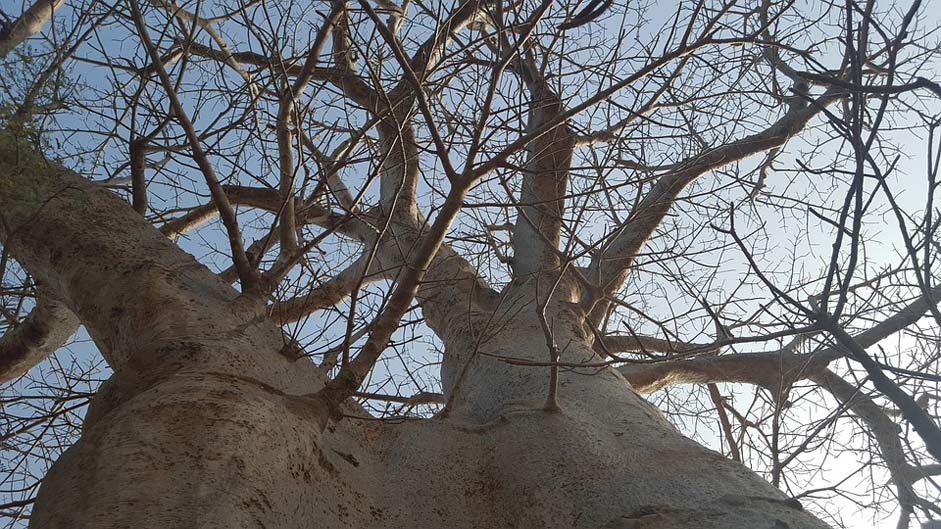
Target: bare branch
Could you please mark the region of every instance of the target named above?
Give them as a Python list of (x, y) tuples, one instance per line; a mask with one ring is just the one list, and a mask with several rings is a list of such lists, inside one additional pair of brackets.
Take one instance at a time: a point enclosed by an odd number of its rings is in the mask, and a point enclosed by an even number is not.
[[(565, 123), (556, 126), (527, 145), (527, 160), (522, 172), (522, 187), (519, 201), (522, 205), (513, 232), (512, 242), (514, 253), (512, 260), (514, 274), (518, 277), (524, 277), (546, 271), (557, 270), (560, 266), (558, 255), (565, 195), (568, 185), (568, 173), (574, 148), (574, 137)], [(548, 86), (545, 79), (533, 67), (526, 76), (531, 95), (530, 100), (528, 132), (538, 129), (565, 111), (562, 101)]]
[(80, 324), (78, 318), (62, 303), (55, 301), (44, 295), (40, 295), (34, 308), (28, 316), (0, 338), (0, 385), (25, 373), (61, 347), (74, 335)]
[(238, 271), (243, 290), (248, 291), (256, 288), (258, 280), (256, 271), (248, 260), (243, 247), (234, 209), (229, 202), (201, 145), (198, 137), (178, 98), (172, 82), (162, 63), (159, 53), (150, 38), (144, 21), (140, 12), (137, 0), (130, 0), (134, 20), (143, 43), (148, 52), (170, 101), (175, 116), (184, 130), (195, 160), (204, 176), (227, 232), (233, 260)]
[(827, 368), (812, 374), (809, 378), (832, 393), (835, 397), (866, 423), (880, 449), (882, 457), (896, 486), (901, 511), (899, 527), (908, 527), (908, 520), (917, 502), (917, 497), (911, 486), (918, 478), (916, 472), (908, 463), (899, 437), (899, 426), (891, 420), (877, 404), (859, 388), (845, 380)]
[(43, 26), (51, 19), (56, 11), (64, 4), (64, 0), (35, 0), (12, 25), (0, 31), (0, 58), (6, 57), (7, 54), (27, 39), (42, 30)]
[(711, 149), (691, 159), (679, 164), (677, 168), (659, 177), (656, 183), (631, 213), (628, 219), (611, 233), (608, 243), (594, 256), (591, 267), (587, 275), (590, 280), (598, 282), (606, 293), (610, 294), (616, 291), (624, 281), (627, 271), (634, 262), (634, 258), (657, 228), (683, 189), (696, 179), (710, 171), (743, 158), (778, 147), (806, 126), (811, 119), (820, 113), (821, 109), (839, 99), (839, 91), (829, 91), (805, 107), (793, 107), (781, 118), (765, 130), (742, 139)]

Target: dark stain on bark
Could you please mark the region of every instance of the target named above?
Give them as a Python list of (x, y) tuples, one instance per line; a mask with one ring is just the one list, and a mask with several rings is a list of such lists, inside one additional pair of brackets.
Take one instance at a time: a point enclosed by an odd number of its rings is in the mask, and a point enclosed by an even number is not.
[[(318, 464), (323, 468), (329, 473), (334, 476), (338, 474), (336, 467), (326, 458), (322, 451), (318, 454)], [(311, 480), (310, 473), (309, 469), (304, 471), (304, 480), (309, 483)]]
[(333, 451), (343, 459), (354, 467), (358, 467), (360, 463), (355, 457), (354, 455), (341, 452), (334, 449)]

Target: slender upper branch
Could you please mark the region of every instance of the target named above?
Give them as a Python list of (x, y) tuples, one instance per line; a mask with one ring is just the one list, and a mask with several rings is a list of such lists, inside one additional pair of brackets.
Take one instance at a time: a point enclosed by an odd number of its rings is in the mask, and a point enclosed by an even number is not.
[(257, 273), (245, 254), (235, 212), (222, 189), (211, 163), (201, 145), (200, 140), (177, 95), (172, 81), (162, 63), (158, 50), (151, 40), (139, 8), (137, 0), (130, 0), (134, 20), (144, 46), (154, 64), (156, 71), (169, 99), (174, 113), (185, 133), (196, 162), (204, 176), (227, 232), (233, 259), (245, 291), (255, 289), (257, 282)]
[(839, 90), (829, 90), (808, 105), (791, 107), (786, 114), (766, 129), (746, 137), (711, 149), (693, 158), (681, 163), (674, 169), (659, 177), (656, 182), (623, 223), (612, 231), (608, 238), (608, 243), (595, 255), (587, 277), (601, 286), (605, 294), (611, 295), (621, 286), (636, 256), (659, 226), (679, 195), (689, 184), (710, 171), (750, 156), (778, 147), (800, 131), (825, 107), (840, 98)]

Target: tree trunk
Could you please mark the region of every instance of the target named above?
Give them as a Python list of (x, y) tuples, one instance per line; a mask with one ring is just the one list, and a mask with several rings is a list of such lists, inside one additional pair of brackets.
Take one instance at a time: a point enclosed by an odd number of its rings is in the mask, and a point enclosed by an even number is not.
[[(0, 234), (17, 259), (83, 321), (115, 372), (92, 402), (81, 439), (61, 456), (43, 482), (31, 519), (31, 528), (270, 528), (531, 528), (822, 528), (826, 526), (748, 469), (696, 444), (679, 433), (612, 368), (561, 368), (557, 413), (544, 410), (550, 368), (542, 364), (551, 358), (531, 281), (510, 286), (492, 313), (472, 311), (435, 329), (446, 345), (442, 376), (449, 405), (437, 418), (402, 422), (369, 421), (351, 403), (344, 418), (333, 417), (310, 395), (324, 386), (324, 376), (305, 358), (295, 361), (279, 353), (283, 345), (280, 329), (250, 306), (241, 306), (237, 293), (141, 219), (126, 203), (46, 160), (5, 135), (0, 155), (0, 211), (5, 212)], [(564, 365), (601, 362), (583, 328), (584, 317), (565, 301), (552, 301), (545, 314)]]
[[(62, 457), (44, 483), (32, 523), (34, 527), (273, 527), (400, 527), (773, 528), (825, 527), (748, 469), (683, 437), (611, 369), (564, 372), (561, 379), (559, 414), (541, 410), (548, 368), (510, 365), (484, 355), (494, 354), (534, 360), (548, 358), (538, 323), (520, 318), (486, 341), (476, 356), (460, 337), (450, 346), (446, 366), (472, 357), (451, 413), (431, 420), (400, 423), (370, 422), (347, 418), (320, 433), (317, 411), (253, 379), (205, 373), (179, 374), (144, 391), (88, 425), (80, 442)], [(594, 356), (586, 341), (572, 341), (562, 362)]]

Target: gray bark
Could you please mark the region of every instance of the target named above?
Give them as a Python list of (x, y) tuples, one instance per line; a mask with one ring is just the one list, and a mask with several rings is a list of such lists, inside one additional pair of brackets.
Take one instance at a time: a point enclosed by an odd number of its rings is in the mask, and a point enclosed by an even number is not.
[[(22, 265), (52, 289), (89, 329), (115, 373), (94, 399), (80, 440), (59, 459), (44, 481), (30, 521), (33, 528), (351, 527), (374, 528), (478, 527), (696, 528), (822, 528), (826, 526), (748, 469), (696, 444), (679, 433), (612, 368), (561, 370), (558, 413), (543, 411), (549, 368), (524, 364), (545, 362), (549, 356), (530, 283), (519, 282), (508, 289), (493, 315), (473, 304), (459, 318), (457, 309), (433, 325), (447, 347), (442, 370), (449, 407), (435, 419), (395, 423), (331, 417), (323, 404), (308, 396), (324, 386), (323, 375), (306, 359), (293, 361), (280, 354), (281, 330), (262, 313), (240, 303), (237, 293), (141, 219), (126, 203), (45, 159), (14, 138), (4, 134), (0, 151), (0, 211), (4, 212), (2, 239)], [(566, 302), (552, 302), (547, 312), (565, 363), (598, 361), (579, 311)]]
[(60, 302), (40, 296), (30, 314), (0, 338), (0, 385), (24, 374), (64, 345), (78, 329), (79, 322), (75, 315)]
[(56, 11), (64, 4), (64, 0), (36, 0), (34, 4), (29, 5), (19, 18), (15, 21), (4, 31), (0, 32), (0, 58), (4, 58), (7, 54), (31, 36), (39, 32), (42, 28), (53, 16)]

